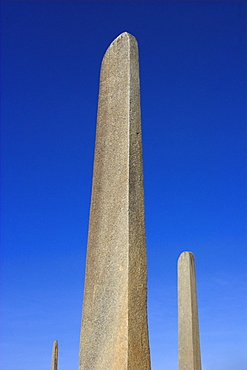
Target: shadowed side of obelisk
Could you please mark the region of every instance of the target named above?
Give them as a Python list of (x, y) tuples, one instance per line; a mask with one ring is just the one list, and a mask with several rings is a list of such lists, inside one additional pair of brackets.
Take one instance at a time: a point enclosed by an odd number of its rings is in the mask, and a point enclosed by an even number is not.
[(84, 293), (83, 314), (80, 347), (80, 370), (104, 369), (109, 370), (144, 370), (150, 368), (146, 310), (146, 255), (144, 217), (143, 193), (142, 155), (141, 140), (139, 84), (139, 68), (137, 43), (134, 37), (127, 33), (123, 33), (115, 39), (107, 50), (103, 59), (101, 68), (94, 167), (93, 183), (87, 253), (86, 273)]
[(180, 256), (178, 262), (178, 352), (179, 370), (189, 369), (190, 370), (201, 370), (200, 340), (199, 334), (198, 313), (195, 266), (194, 255), (190, 252), (183, 252)]
[(129, 115), (129, 260), (128, 301), (128, 347), (128, 370), (143, 370), (150, 369), (150, 358), (147, 321), (147, 297), (146, 288), (147, 279), (146, 256), (146, 237), (145, 232), (144, 209), (143, 176), (142, 147), (141, 117), (140, 110), (140, 92), (139, 69), (138, 46), (134, 38), (130, 45), (130, 88)]

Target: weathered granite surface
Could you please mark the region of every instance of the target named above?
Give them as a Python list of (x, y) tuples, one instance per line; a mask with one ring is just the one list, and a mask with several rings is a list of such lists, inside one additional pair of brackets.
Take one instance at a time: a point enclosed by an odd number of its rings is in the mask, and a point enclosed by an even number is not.
[(58, 342), (56, 339), (53, 344), (52, 355), (52, 359), (51, 370), (57, 370), (58, 366)]
[(144, 215), (142, 150), (141, 131), (138, 47), (136, 40), (133, 36), (125, 32), (115, 39), (107, 50), (103, 59), (101, 68), (93, 181), (88, 241), (82, 324), (80, 344), (80, 370), (143, 370), (150, 369), (150, 360), (147, 321), (147, 292), (146, 249)]
[(195, 267), (194, 255), (190, 252), (183, 252), (180, 256), (178, 262), (178, 346), (179, 370), (201, 370), (200, 340), (199, 334), (198, 313)]

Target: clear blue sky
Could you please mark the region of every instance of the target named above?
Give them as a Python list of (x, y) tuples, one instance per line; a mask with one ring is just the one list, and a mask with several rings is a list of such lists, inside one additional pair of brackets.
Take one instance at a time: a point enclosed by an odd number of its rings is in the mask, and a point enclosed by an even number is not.
[(203, 370), (246, 370), (246, 293), (245, 200), (246, 42), (246, 1), (2, 1), (2, 81), (2, 226), (1, 279), (2, 365), (2, 370), (41, 370), (49, 368), (53, 341), (59, 340), (59, 370), (78, 369), (79, 339), (92, 175), (100, 63), (105, 51), (114, 38), (125, 30), (134, 35), (139, 42), (141, 87), (148, 266), (148, 307), (152, 370), (177, 369), (177, 322), (176, 267), (178, 256), (184, 250), (193, 251), (196, 259)]

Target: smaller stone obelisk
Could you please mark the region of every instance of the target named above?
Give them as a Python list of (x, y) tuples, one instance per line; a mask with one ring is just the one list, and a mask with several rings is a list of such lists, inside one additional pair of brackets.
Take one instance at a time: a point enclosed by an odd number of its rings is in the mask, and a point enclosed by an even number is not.
[(201, 370), (200, 340), (199, 335), (198, 312), (196, 286), (195, 264), (194, 255), (190, 252), (183, 252), (180, 256), (178, 262), (178, 354), (179, 370)]
[(51, 370), (57, 370), (58, 366), (58, 342), (56, 339), (53, 344), (52, 357), (52, 359)]

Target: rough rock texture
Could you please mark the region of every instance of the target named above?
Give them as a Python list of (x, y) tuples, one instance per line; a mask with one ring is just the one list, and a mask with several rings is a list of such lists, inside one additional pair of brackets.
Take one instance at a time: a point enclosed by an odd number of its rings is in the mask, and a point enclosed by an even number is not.
[(197, 302), (196, 283), (194, 255), (190, 252), (183, 252), (180, 256), (178, 262), (178, 338), (179, 346), (178, 344), (179, 370), (201, 370), (200, 340), (199, 335), (198, 312)]
[(52, 359), (51, 370), (57, 370), (58, 366), (58, 342), (56, 339), (53, 344), (52, 357)]
[(150, 359), (148, 337), (146, 299), (147, 290), (146, 285), (147, 276), (146, 267), (146, 250), (144, 216), (142, 155), (138, 48), (136, 40), (133, 36), (125, 32), (115, 39), (107, 50), (103, 59), (101, 68), (94, 169), (88, 242), (82, 325), (80, 345), (80, 370), (143, 370), (150, 369)]

